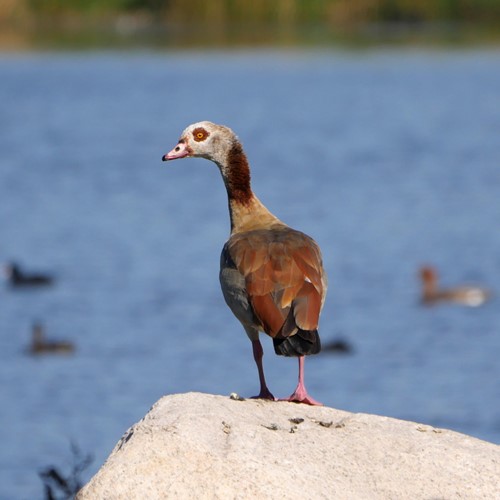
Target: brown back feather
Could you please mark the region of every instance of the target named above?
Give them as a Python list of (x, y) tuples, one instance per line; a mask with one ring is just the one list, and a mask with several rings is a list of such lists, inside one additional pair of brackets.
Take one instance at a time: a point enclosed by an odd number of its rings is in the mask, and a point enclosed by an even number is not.
[[(303, 233), (285, 227), (280, 229), (251, 231), (233, 235), (229, 242), (229, 250), (232, 258), (240, 273), (244, 276), (248, 295), (255, 314), (261, 323), (264, 331), (273, 337), (284, 337), (295, 334), (298, 328), (305, 330), (314, 330), (318, 327), (319, 316), (325, 292), (322, 277), (324, 273), (319, 249), (314, 241)], [(291, 309), (293, 316), (289, 315)]]

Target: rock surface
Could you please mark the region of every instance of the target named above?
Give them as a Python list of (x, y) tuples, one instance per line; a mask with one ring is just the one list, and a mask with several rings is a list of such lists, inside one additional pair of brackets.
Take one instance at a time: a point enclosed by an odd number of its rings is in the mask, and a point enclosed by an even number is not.
[(500, 447), (465, 435), (412, 422), (365, 414), (354, 414), (326, 407), (313, 407), (291, 403), (256, 400), (234, 400), (227, 397), (195, 393), (164, 396), (152, 408), (145, 417), (126, 432), (100, 470), (78, 494), (76, 500), (123, 499), (233, 499), (268, 498), (291, 499), (500, 499)]

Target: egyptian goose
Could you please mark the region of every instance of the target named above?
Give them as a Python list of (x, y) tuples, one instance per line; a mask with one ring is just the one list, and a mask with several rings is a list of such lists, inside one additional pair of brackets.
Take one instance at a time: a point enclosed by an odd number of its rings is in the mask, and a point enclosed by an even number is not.
[(491, 295), (488, 290), (475, 286), (463, 286), (446, 289), (442, 289), (438, 288), (438, 279), (437, 272), (432, 266), (423, 266), (419, 272), (422, 283), (422, 287), (421, 302), (426, 305), (432, 305), (441, 302), (451, 302), (473, 307), (482, 305)]
[(312, 238), (287, 226), (269, 211), (251, 190), (249, 165), (240, 141), (230, 128), (205, 121), (187, 126), (178, 143), (169, 153), (163, 156), (163, 161), (192, 157), (201, 157), (212, 161), (218, 166), (227, 190), (231, 229), (230, 236), (222, 250), (220, 266), (220, 282), (225, 301), (242, 325), (252, 343), (254, 359), (258, 370), (260, 386), (259, 398), (275, 400), (266, 383), (263, 366), (263, 349), (259, 339), (259, 332), (264, 332), (273, 339), (275, 354), (298, 357), (299, 365), (298, 384), (293, 394), (284, 400), (316, 405), (321, 404), (308, 395), (304, 382), (304, 356), (318, 353), (321, 348), (318, 332), (318, 324), (327, 289), (327, 278), (323, 267), (320, 249)]
[(4, 265), (4, 272), (11, 285), (16, 286), (34, 286), (49, 285), (53, 283), (53, 278), (50, 276), (42, 274), (25, 274), (16, 263), (12, 263)]
[(50, 341), (45, 338), (43, 327), (38, 323), (34, 323), (32, 330), (32, 339), (31, 344), (28, 349), (29, 352), (34, 355), (47, 354), (71, 354), (74, 350), (74, 346), (71, 342), (55, 340)]

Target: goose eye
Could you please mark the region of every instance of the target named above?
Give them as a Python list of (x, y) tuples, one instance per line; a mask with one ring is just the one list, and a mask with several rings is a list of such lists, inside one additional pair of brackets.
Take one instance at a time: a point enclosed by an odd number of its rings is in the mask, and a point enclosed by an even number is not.
[(198, 128), (193, 131), (193, 137), (196, 142), (200, 142), (205, 140), (209, 135), (209, 133), (203, 128)]

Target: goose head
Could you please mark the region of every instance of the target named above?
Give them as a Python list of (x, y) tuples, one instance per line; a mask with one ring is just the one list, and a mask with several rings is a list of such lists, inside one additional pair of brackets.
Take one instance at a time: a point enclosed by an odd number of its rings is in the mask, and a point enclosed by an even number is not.
[(168, 153), (163, 156), (161, 160), (166, 161), (189, 157), (201, 157), (212, 161), (220, 165), (225, 163), (228, 154), (238, 140), (235, 134), (230, 128), (207, 121), (202, 121), (190, 125), (183, 131), (177, 145)]

